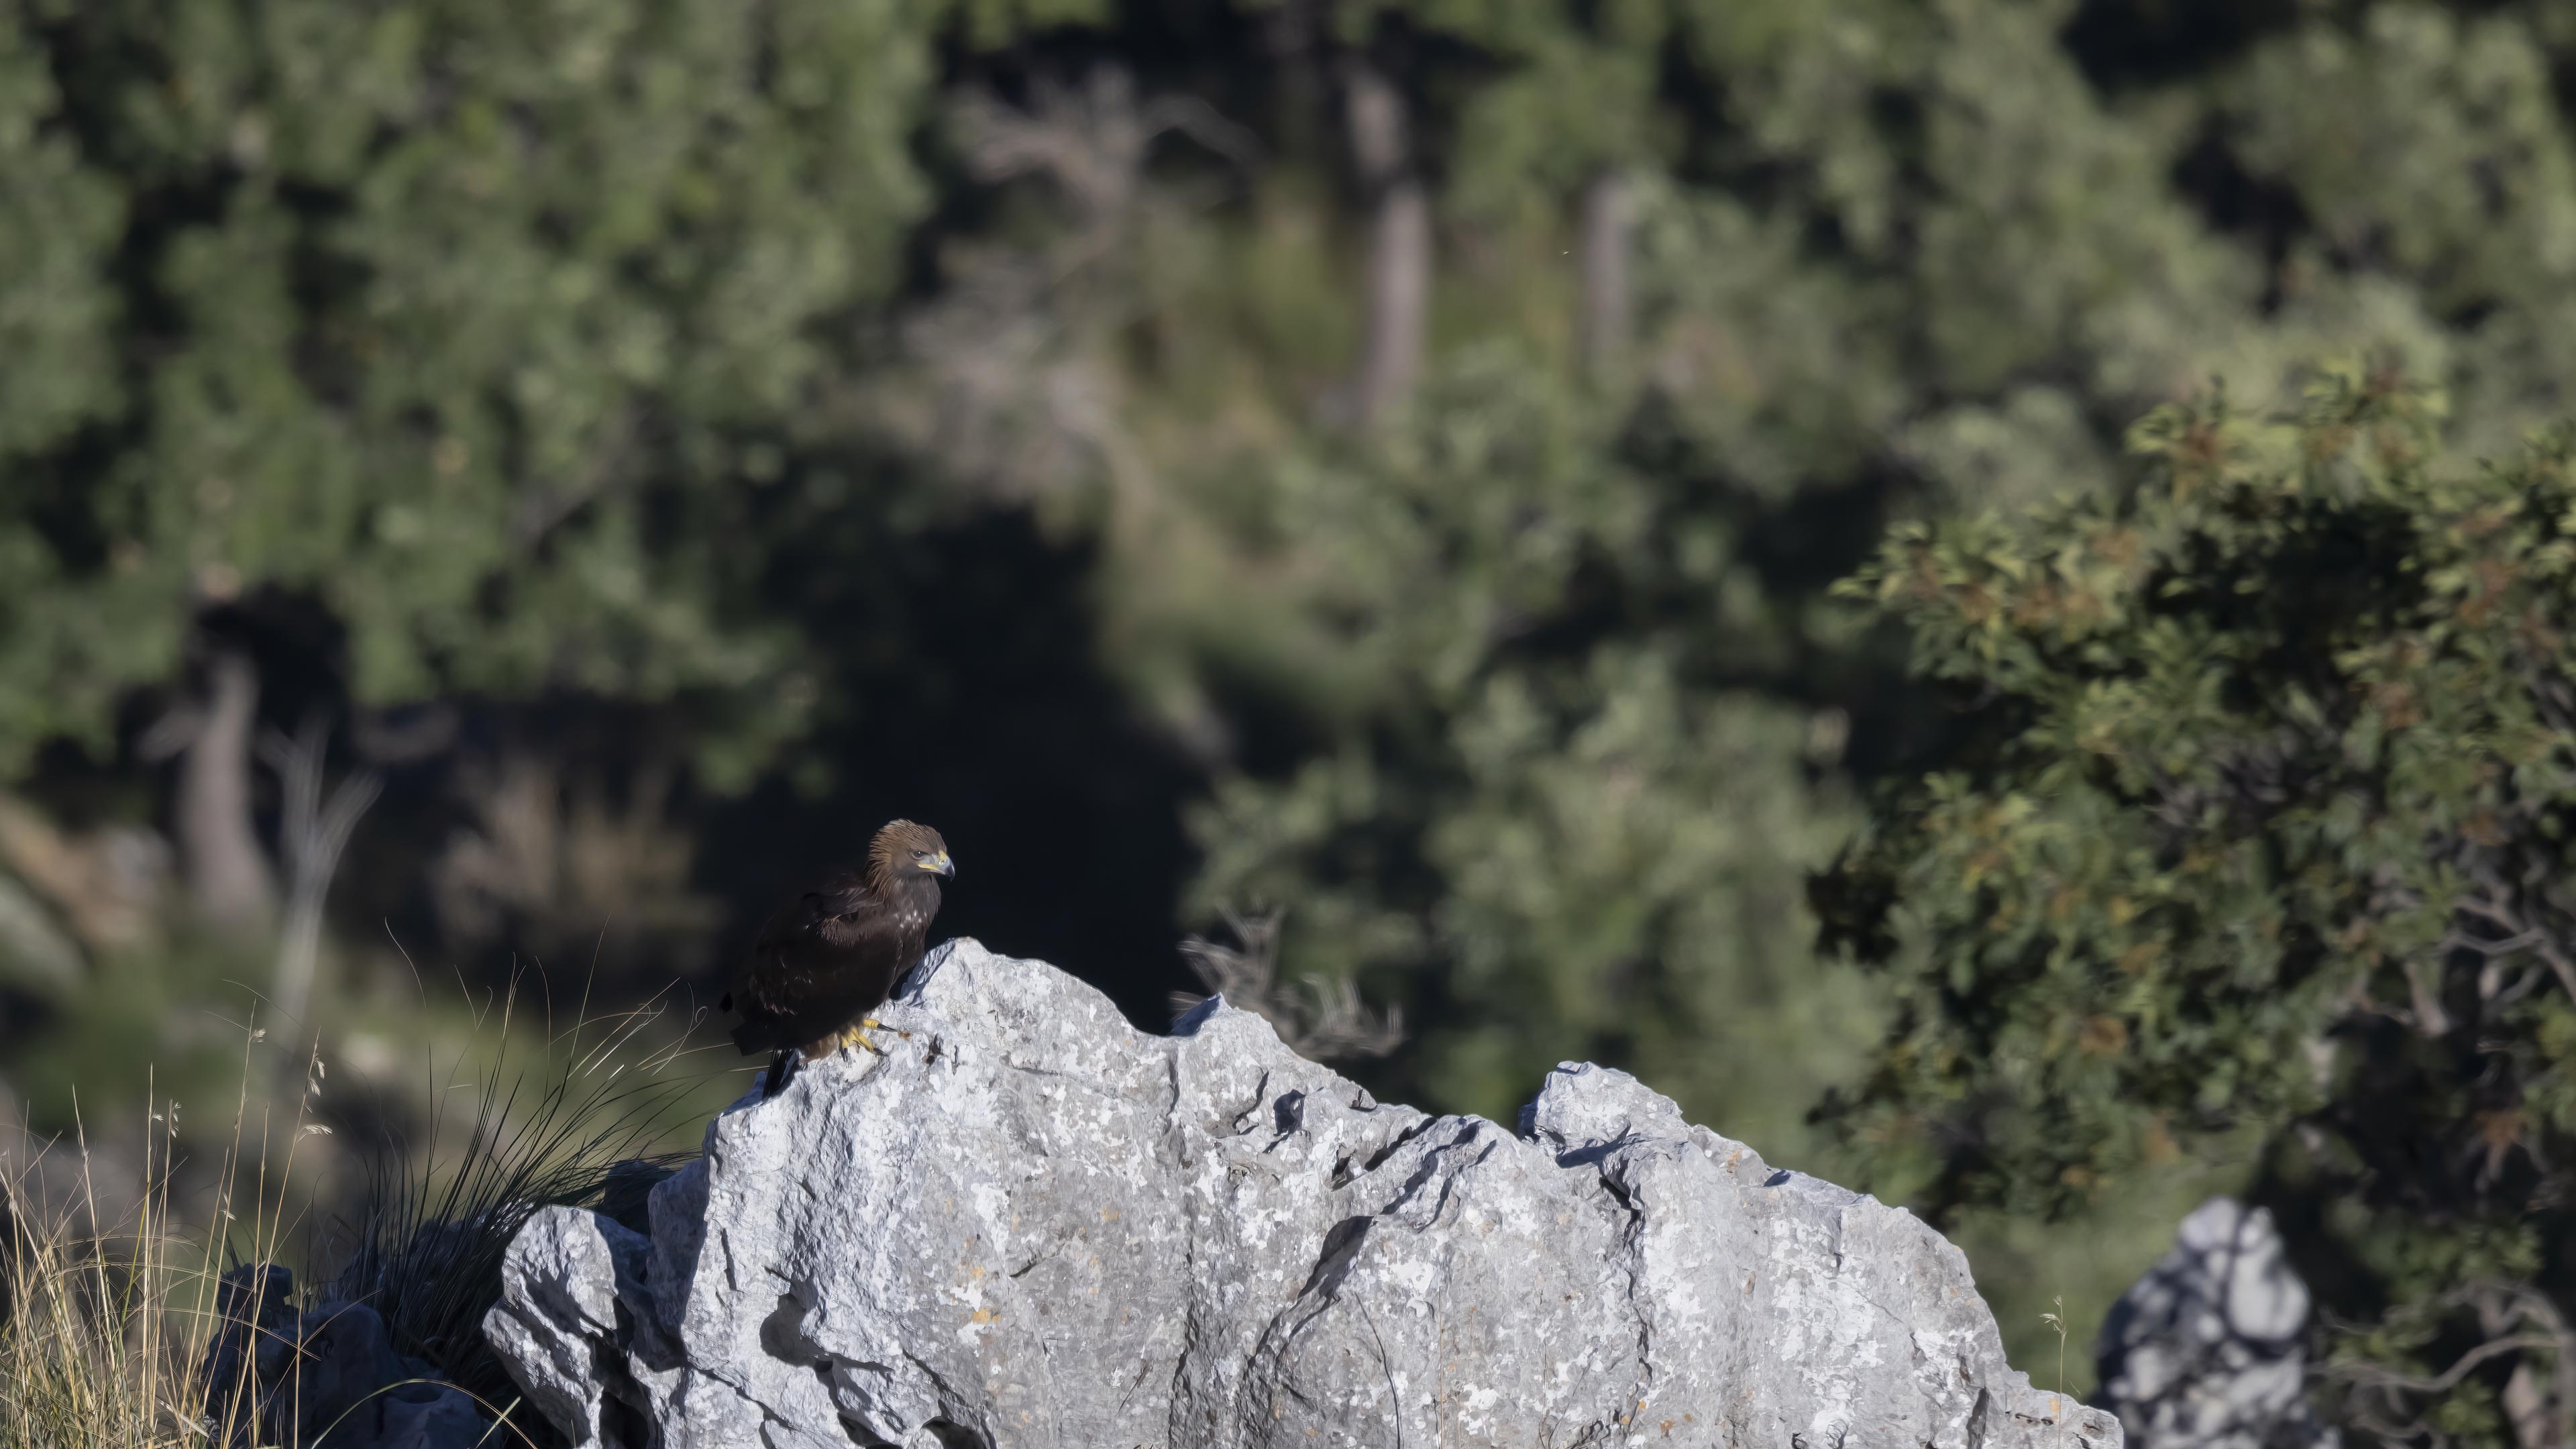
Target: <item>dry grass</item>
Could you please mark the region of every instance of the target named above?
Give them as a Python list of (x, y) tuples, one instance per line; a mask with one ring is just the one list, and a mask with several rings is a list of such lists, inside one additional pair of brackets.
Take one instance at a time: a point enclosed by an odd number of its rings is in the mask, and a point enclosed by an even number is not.
[[(253, 1250), (274, 1253), (286, 1236), (289, 1220), (272, 1206), (292, 1176), (303, 1113), (286, 1126), (275, 1194), (269, 1193), (265, 1124), (246, 1087), (237, 1099), (235, 1128), (204, 1223), (182, 1223), (176, 1201), (177, 1112), (159, 1103), (144, 1126), (141, 1191), (121, 1214), (115, 1205), (125, 1184), (100, 1180), (104, 1166), (82, 1132), (67, 1141), (37, 1139), (20, 1124), (0, 1124), (11, 1136), (0, 1160), (0, 1389), (0, 1449), (138, 1449), (233, 1441), (236, 1425), (208, 1423), (205, 1349), (215, 1327), (219, 1268), (211, 1245), (248, 1239)], [(243, 1224), (233, 1184), (250, 1165), (251, 1210)]]
[(203, 1336), (184, 1331), (188, 1308), (211, 1310), (211, 1287), (195, 1305), (174, 1305), (170, 1288), (183, 1279), (203, 1283), (201, 1275), (170, 1262), (170, 1245), (151, 1220), (134, 1224), (137, 1252), (120, 1256), (79, 1230), (69, 1211), (43, 1213), (22, 1188), (23, 1170), (12, 1164), (9, 1179), (0, 1182), (0, 1207), (7, 1211), (11, 1256), (6, 1268), (7, 1319), (0, 1326), (0, 1447), (182, 1445), (197, 1440), (177, 1406), (203, 1404), (203, 1385), (193, 1382), (193, 1359)]
[[(35, 1139), (19, 1124), (0, 1123), (0, 1449), (155, 1449), (252, 1443), (247, 1384), (210, 1385), (207, 1347), (221, 1325), (218, 1291), (223, 1271), (241, 1262), (317, 1261), (327, 1238), (342, 1238), (336, 1273), (305, 1284), (305, 1303), (327, 1295), (367, 1302), (384, 1316), (398, 1351), (422, 1358), (499, 1414), (517, 1398), (478, 1333), (481, 1314), (497, 1295), (500, 1258), (510, 1236), (540, 1205), (597, 1202), (614, 1163), (648, 1156), (693, 1083), (668, 1071), (677, 1052), (634, 1053), (637, 1035), (659, 1012), (650, 1007), (548, 1039), (536, 1063), (514, 1062), (506, 1010), (479, 1035), (495, 1048), (470, 1079), (432, 1082), (434, 1104), (466, 1091), (473, 1105), (460, 1148), (436, 1149), (445, 1114), (434, 1109), (429, 1148), (373, 1161), (352, 1227), (334, 1235), (309, 1230), (312, 1143), (332, 1130), (313, 1118), (326, 1073), (319, 1052), (309, 1054), (303, 1092), (272, 1108), (258, 1091), (252, 1048), (266, 1033), (248, 1030), (231, 1139), (186, 1207), (176, 1104), (157, 1103), (144, 1126), (139, 1194), (132, 1164), (93, 1152), (85, 1131), (55, 1142)], [(492, 1442), (537, 1444), (544, 1433), (523, 1406), (507, 1414)]]

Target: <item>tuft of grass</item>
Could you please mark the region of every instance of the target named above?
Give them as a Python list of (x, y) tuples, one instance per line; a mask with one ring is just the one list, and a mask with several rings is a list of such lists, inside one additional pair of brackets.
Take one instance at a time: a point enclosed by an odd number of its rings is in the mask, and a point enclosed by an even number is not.
[[(119, 1216), (116, 1173), (77, 1130), (69, 1142), (38, 1140), (20, 1124), (0, 1123), (0, 1449), (179, 1449), (251, 1443), (254, 1395), (248, 1382), (209, 1383), (208, 1346), (223, 1327), (222, 1273), (240, 1262), (322, 1262), (325, 1252), (298, 1202), (298, 1149), (333, 1130), (312, 1118), (328, 1072), (316, 1048), (292, 1111), (257, 1084), (252, 1049), (267, 1032), (246, 1026), (233, 1133), (194, 1219), (181, 1207), (179, 1106), (156, 1101), (145, 1125), (141, 1193)], [(627, 1196), (684, 1156), (654, 1151), (699, 1081), (672, 1071), (681, 1049), (641, 1050), (639, 1038), (664, 1010), (650, 1004), (547, 1037), (533, 1061), (514, 1051), (510, 1005), (475, 1023), (488, 1063), (472, 1072), (461, 1062), (432, 1087), (428, 1145), (411, 1153), (388, 1141), (370, 1160), (355, 1212), (338, 1233), (338, 1271), (306, 1281), (299, 1309), (330, 1298), (366, 1302), (384, 1318), (398, 1352), (420, 1358), (502, 1418), (491, 1440), (534, 1445), (548, 1430), (525, 1406), (480, 1334), (481, 1317), (498, 1296), (501, 1258), (512, 1235), (543, 1205), (602, 1205), (603, 1195)], [(458, 1146), (439, 1148), (458, 1097), (469, 1101)]]
[[(666, 1010), (659, 999), (605, 1018), (584, 1018), (549, 1042), (537, 1063), (518, 1064), (510, 1051), (515, 993), (501, 1008), (497, 1028), (481, 1034), (501, 1044), (495, 1056), (473, 1079), (432, 1082), (428, 1150), (406, 1153), (390, 1142), (368, 1162), (366, 1188), (345, 1263), (324, 1288), (324, 1296), (370, 1305), (384, 1318), (396, 1351), (428, 1361), (446, 1379), (489, 1403), (511, 1404), (519, 1395), (481, 1333), (482, 1317), (499, 1297), (502, 1259), (510, 1241), (537, 1210), (554, 1205), (599, 1207), (612, 1188), (662, 1175), (694, 1154), (656, 1150), (699, 1081), (671, 1070), (682, 1054), (677, 1043), (649, 1053), (634, 1052), (638, 1039)], [(447, 1104), (462, 1092), (472, 1095), (462, 1145), (448, 1153), (435, 1146), (449, 1120)]]

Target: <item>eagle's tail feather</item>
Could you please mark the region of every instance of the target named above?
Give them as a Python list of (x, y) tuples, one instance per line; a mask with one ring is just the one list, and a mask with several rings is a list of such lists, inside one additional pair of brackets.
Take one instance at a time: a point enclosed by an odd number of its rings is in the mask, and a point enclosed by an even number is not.
[(763, 1080), (762, 1100), (766, 1101), (777, 1094), (786, 1083), (792, 1060), (797, 1054), (791, 1050), (783, 1050), (775, 1053)]

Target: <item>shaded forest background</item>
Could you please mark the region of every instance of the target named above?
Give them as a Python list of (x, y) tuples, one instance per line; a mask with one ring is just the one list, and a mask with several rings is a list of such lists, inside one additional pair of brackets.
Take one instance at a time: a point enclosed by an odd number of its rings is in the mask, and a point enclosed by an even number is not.
[[(566, 1015), (667, 994), (676, 1031), (777, 893), (899, 813), (937, 824), (961, 866), (940, 928), (1082, 973), (1149, 1028), (1197, 981), (1177, 947), (1229, 911), (1280, 911), (1279, 974), (1348, 984), (1411, 1034), (1358, 1072), (1388, 1095), (1505, 1117), (1560, 1058), (1621, 1064), (1776, 1161), (1850, 1177), (1866, 1152), (1808, 1122), (1885, 1030), (1886, 986), (1819, 955), (1807, 887), (1859, 824), (1863, 793), (1954, 731), (1888, 624), (1831, 591), (1900, 523), (2122, 488), (2132, 422), (2212, 383), (2260, 408), (2326, 357), (2365, 354), (2443, 390), (2442, 447), (2477, 459), (2576, 409), (2576, 7), (2304, 0), (779, 0), (736, 6), (625, 0), (7, 0), (0, 39), (0, 1078), (43, 1130), (140, 1112), (147, 1089), (190, 1099), (236, 1068), (249, 1002), (323, 1049), (350, 1141), (423, 1130), (422, 1065), (467, 1059), (511, 983)], [(2251, 1159), (2213, 1146), (2096, 1191), (2060, 1221), (1966, 1209), (1952, 1219), (2025, 1369), (2054, 1355), (2040, 1310), (2062, 1296), (2080, 1341), (2199, 1197), (2242, 1181)]]

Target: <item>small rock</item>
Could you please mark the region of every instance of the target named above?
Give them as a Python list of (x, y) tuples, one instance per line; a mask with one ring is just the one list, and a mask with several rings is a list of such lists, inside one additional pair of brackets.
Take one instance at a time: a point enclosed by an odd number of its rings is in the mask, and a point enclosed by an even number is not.
[(470, 1396), (449, 1384), (429, 1382), (430, 1366), (396, 1353), (382, 1316), (364, 1304), (334, 1300), (299, 1314), (293, 1307), (293, 1275), (277, 1265), (248, 1265), (226, 1274), (217, 1287), (218, 1331), (207, 1350), (205, 1417), (231, 1449), (277, 1444), (329, 1449), (465, 1449), (483, 1442), (490, 1423)]
[(2282, 1241), (2268, 1212), (2217, 1196), (2184, 1219), (2175, 1247), (2128, 1291), (2105, 1318), (2097, 1354), (2106, 1407), (2118, 1414), (2138, 1449), (2329, 1449), (2340, 1442), (2336, 1430), (2317, 1421), (2304, 1395), (2306, 1364), (2303, 1336), (2310, 1308), (2309, 1292), (2286, 1260)]

